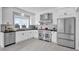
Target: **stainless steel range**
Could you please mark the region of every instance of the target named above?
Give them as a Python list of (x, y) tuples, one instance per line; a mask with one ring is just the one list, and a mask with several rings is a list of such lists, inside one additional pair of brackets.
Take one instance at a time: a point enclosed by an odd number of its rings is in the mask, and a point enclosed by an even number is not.
[(51, 42), (52, 36), (52, 35), (51, 31), (42, 29), (40, 30), (39, 31), (39, 39), (42, 40), (49, 42)]
[(39, 35), (40, 36), (38, 36), (40, 40), (43, 40), (44, 38), (44, 31), (42, 30), (40, 30), (38, 31)]
[(52, 35), (51, 31), (47, 30), (45, 30), (45, 39), (43, 40), (50, 42), (51, 42), (52, 36)]

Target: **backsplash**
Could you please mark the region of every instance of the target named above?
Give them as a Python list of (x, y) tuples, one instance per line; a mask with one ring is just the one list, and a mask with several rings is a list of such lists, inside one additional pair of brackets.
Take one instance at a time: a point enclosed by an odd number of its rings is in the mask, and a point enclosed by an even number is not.
[(52, 23), (52, 25), (48, 25), (44, 24), (45, 25), (40, 25), (39, 24), (38, 29), (45, 29), (46, 28), (51, 29), (56, 28), (57, 30), (57, 25), (53, 25)]

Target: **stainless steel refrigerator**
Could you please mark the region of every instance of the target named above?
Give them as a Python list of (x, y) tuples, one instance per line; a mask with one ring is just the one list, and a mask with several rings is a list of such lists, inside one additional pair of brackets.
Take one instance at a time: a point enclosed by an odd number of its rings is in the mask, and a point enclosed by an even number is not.
[(57, 43), (62, 46), (73, 48), (75, 48), (75, 24), (76, 18), (74, 17), (67, 17), (65, 18), (59, 18), (57, 21), (57, 30), (58, 28), (57, 33)]

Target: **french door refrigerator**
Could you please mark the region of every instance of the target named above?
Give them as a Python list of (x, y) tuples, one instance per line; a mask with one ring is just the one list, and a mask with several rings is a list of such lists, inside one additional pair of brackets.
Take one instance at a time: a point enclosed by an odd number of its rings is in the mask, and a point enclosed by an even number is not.
[(57, 21), (57, 30), (58, 28), (57, 35), (57, 41), (58, 45), (61, 45), (66, 47), (75, 48), (75, 17), (70, 17), (66, 18), (59, 18)]

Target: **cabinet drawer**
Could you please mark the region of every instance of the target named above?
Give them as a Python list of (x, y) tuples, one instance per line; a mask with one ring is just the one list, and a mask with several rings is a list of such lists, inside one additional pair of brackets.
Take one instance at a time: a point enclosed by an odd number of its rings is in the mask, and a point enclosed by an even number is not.
[(69, 39), (74, 40), (74, 35), (62, 34), (59, 34), (57, 35), (59, 39), (60, 38)]
[(69, 47), (74, 48), (74, 41), (72, 39), (72, 41), (64, 39), (58, 39), (57, 42), (59, 45), (65, 46)]

